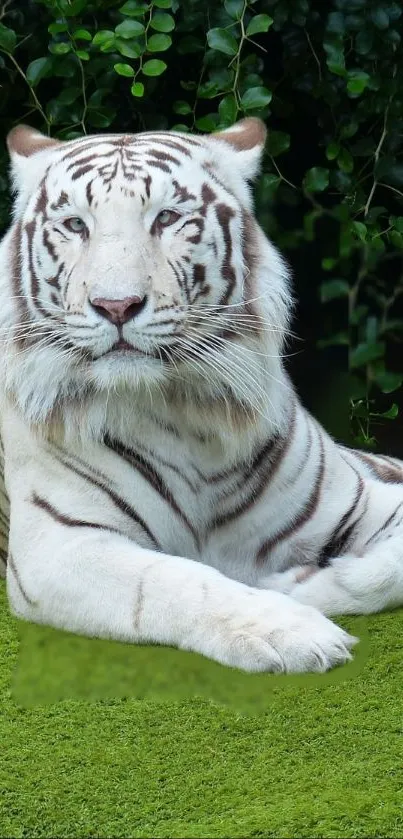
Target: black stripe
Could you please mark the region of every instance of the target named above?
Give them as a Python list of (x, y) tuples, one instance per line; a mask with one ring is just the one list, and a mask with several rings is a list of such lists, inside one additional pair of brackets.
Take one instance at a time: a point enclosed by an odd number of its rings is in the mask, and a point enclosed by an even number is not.
[(226, 290), (221, 297), (219, 303), (220, 306), (227, 304), (230, 299), (236, 283), (236, 276), (234, 268), (231, 263), (232, 257), (232, 237), (230, 227), (230, 220), (235, 217), (235, 213), (233, 209), (227, 205), (220, 203), (215, 206), (217, 220), (221, 228), (225, 247), (225, 253), (221, 269), (221, 274), (227, 284)]
[(23, 598), (29, 606), (37, 606), (36, 602), (31, 599), (28, 595), (23, 585), (22, 584), (20, 576), (11, 552), (8, 555), (8, 560), (7, 564), (12, 573), (17, 584), (19, 590)]
[(369, 544), (375, 540), (378, 535), (387, 529), (392, 522), (400, 508), (403, 506), (403, 502), (400, 502), (397, 506), (393, 513), (389, 515), (389, 516), (381, 527), (376, 531), (364, 545), (365, 549)]
[[(142, 449), (145, 454), (155, 460), (159, 465), (167, 468), (174, 472), (190, 489), (193, 493), (197, 492), (198, 488), (177, 466), (164, 459), (160, 454), (157, 454), (142, 444), (136, 441), (136, 446)], [(196, 472), (198, 471), (194, 466)]]
[(350, 541), (353, 531), (361, 519), (364, 512), (346, 529), (346, 525), (356, 509), (361, 499), (365, 486), (363, 479), (355, 469), (352, 467), (357, 476), (358, 480), (356, 493), (353, 501), (336, 526), (327, 542), (322, 548), (317, 561), (319, 567), (323, 568), (330, 564), (329, 561), (332, 557), (339, 556), (346, 550)]
[(124, 500), (108, 486), (102, 481), (97, 479), (94, 475), (90, 475), (70, 462), (70, 455), (64, 457), (54, 452), (53, 455), (61, 464), (85, 480), (97, 487), (107, 495), (117, 509), (132, 519), (144, 532), (149, 538), (153, 544), (156, 550), (162, 550), (156, 538), (140, 515)]
[(164, 500), (178, 516), (188, 529), (192, 535), (199, 548), (199, 540), (196, 532), (193, 526), (183, 511), (179, 506), (170, 490), (161, 476), (146, 459), (146, 458), (117, 440), (111, 439), (107, 434), (104, 438), (104, 444), (115, 453), (121, 457), (141, 474), (142, 476)]
[(41, 497), (34, 491), (31, 498), (32, 503), (46, 512), (56, 521), (64, 526), (73, 527), (81, 527), (97, 529), (124, 535), (115, 527), (73, 518), (59, 511), (45, 499)]
[(390, 465), (386, 463), (379, 462), (375, 456), (373, 457), (363, 452), (356, 450), (350, 450), (350, 454), (352, 454), (360, 460), (367, 466), (374, 477), (384, 483), (391, 483), (396, 484), (403, 483), (403, 470), (399, 470), (398, 467)]
[(261, 566), (264, 562), (268, 553), (282, 541), (292, 535), (310, 520), (317, 509), (320, 497), (325, 471), (325, 456), (323, 440), (321, 430), (318, 434), (320, 443), (320, 461), (314, 487), (309, 497), (307, 502), (297, 517), (275, 534), (266, 540), (258, 551), (256, 558), (256, 565)]
[(218, 529), (244, 514), (258, 501), (280, 467), (293, 438), (296, 416), (296, 403), (294, 403), (288, 431), (285, 437), (276, 436), (269, 439), (255, 457), (251, 464), (246, 464), (246, 471), (241, 476), (235, 488), (231, 488), (227, 495), (232, 496), (237, 489), (245, 489), (245, 484), (249, 484), (247, 497), (230, 510), (215, 517), (211, 523), (211, 529)]

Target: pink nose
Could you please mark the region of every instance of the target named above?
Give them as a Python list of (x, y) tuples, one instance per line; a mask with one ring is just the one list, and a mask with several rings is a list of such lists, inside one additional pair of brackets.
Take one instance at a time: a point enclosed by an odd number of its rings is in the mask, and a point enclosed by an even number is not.
[(93, 308), (103, 317), (115, 324), (123, 324), (135, 317), (143, 308), (146, 302), (146, 297), (133, 296), (119, 300), (104, 298), (96, 298), (90, 301)]

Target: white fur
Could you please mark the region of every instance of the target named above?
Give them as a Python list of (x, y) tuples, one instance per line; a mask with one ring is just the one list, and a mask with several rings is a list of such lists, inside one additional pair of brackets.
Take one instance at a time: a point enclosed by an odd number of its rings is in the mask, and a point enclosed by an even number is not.
[[(246, 266), (242, 246), (242, 209), (251, 207), (247, 180), (255, 174), (260, 148), (240, 152), (221, 139), (200, 138), (190, 157), (184, 156), (178, 180), (199, 198), (206, 180), (222, 204), (234, 211), (230, 223), (235, 284), (230, 299), (221, 313), (223, 327), (237, 329), (238, 338), (220, 344), (215, 351), (165, 367), (158, 357), (100, 356), (115, 343), (117, 330), (89, 306), (90, 298), (147, 294), (147, 304), (137, 317), (123, 326), (123, 337), (145, 353), (191, 339), (194, 307), (186, 301), (167, 260), (187, 254), (191, 264), (203, 264), (210, 290), (197, 307), (200, 336), (215, 333), (212, 311), (226, 288), (220, 270), (227, 247), (214, 210), (209, 206), (202, 241), (191, 246), (169, 227), (157, 239), (149, 232), (159, 211), (176, 207), (190, 218), (196, 202), (175, 205), (171, 179), (164, 171), (152, 170), (151, 198), (143, 206), (120, 174), (108, 194), (97, 177), (92, 186), (99, 207), (85, 204), (86, 177), (73, 182), (64, 156), (77, 141), (32, 154), (26, 171), (15, 162), (20, 197), (13, 226), (0, 245), (1, 419), (5, 458), (5, 481), (11, 504), (7, 583), (11, 607), (20, 617), (82, 633), (131, 641), (171, 644), (205, 654), (225, 664), (249, 670), (292, 671), (323, 670), (348, 660), (353, 640), (320, 613), (374, 611), (403, 602), (403, 548), (398, 533), (381, 546), (376, 539), (367, 551), (364, 546), (403, 497), (403, 487), (378, 484), (355, 455), (340, 450), (298, 403), (281, 359), (291, 300), (285, 264), (256, 226), (253, 267)], [(48, 234), (56, 237), (65, 216), (81, 216), (89, 228), (90, 240), (54, 238), (59, 254), (70, 270), (69, 282), (62, 289), (62, 305), (53, 309), (64, 322), (55, 325), (56, 334), (67, 335), (74, 347), (90, 347), (92, 361), (44, 341), (21, 350), (13, 339), (20, 315), (12, 293), (13, 243), (17, 223), (32, 220), (45, 170), (49, 207), (64, 190), (70, 197), (69, 209), (54, 210)], [(295, 423), (286, 454), (268, 482), (243, 512), (223, 526), (213, 523), (249, 498), (252, 464), (270, 436), (287, 436), (295, 405)], [(357, 492), (357, 472), (367, 483), (354, 515), (362, 515), (347, 556), (336, 558), (323, 571), (315, 568), (318, 555)], [(42, 243), (40, 224), (35, 234), (33, 251), (41, 306), (49, 307), (54, 260)], [(32, 301), (27, 238), (23, 240), (21, 284), (33, 322), (47, 323)], [(326, 463), (315, 512), (298, 526), (298, 518), (316, 486), (323, 452)], [(102, 443), (105, 433), (144, 459), (137, 466)], [(66, 525), (33, 500), (37, 496), (71, 521)], [(264, 561), (256, 561), (261, 545), (278, 534)], [(97, 148), (101, 155), (110, 150), (109, 137), (99, 137)], [(71, 525), (76, 520), (105, 526), (110, 530)], [(159, 492), (147, 469), (151, 466), (160, 478)], [(158, 135), (147, 135), (152, 148), (161, 148)], [(243, 311), (247, 287), (252, 311)], [(158, 541), (157, 551), (141, 520)], [(129, 508), (140, 518), (140, 523), (126, 513)], [(243, 471), (233, 469), (243, 459)]]

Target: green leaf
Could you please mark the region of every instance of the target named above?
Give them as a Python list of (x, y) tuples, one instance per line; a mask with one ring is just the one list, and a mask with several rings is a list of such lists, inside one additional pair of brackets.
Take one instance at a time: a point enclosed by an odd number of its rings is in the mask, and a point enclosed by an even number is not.
[(116, 35), (120, 37), (125, 39), (129, 39), (140, 36), (144, 33), (145, 29), (144, 25), (138, 21), (132, 20), (125, 20), (116, 27), (115, 30)]
[(51, 59), (48, 57), (42, 57), (36, 59), (29, 64), (26, 70), (26, 76), (28, 81), (32, 87), (35, 87), (40, 81), (43, 78), (47, 75), (51, 68)]
[(173, 105), (173, 109), (174, 113), (182, 115), (186, 115), (192, 112), (192, 109), (189, 103), (183, 100), (176, 100)]
[(70, 86), (63, 89), (58, 96), (58, 101), (65, 105), (71, 105), (82, 95), (82, 91), (81, 87), (74, 86)]
[(119, 12), (124, 15), (131, 17), (139, 17), (143, 16), (146, 12), (148, 7), (145, 2), (138, 2), (138, 0), (128, 0), (123, 6), (119, 8)]
[(309, 192), (319, 192), (325, 190), (329, 183), (329, 171), (327, 168), (319, 167), (313, 167), (307, 171), (303, 183), (304, 189)]
[(88, 101), (88, 106), (92, 108), (97, 108), (102, 104), (103, 98), (106, 92), (106, 90), (98, 89), (89, 96)]
[(144, 93), (144, 85), (140, 82), (136, 82), (132, 85), (131, 90), (131, 92), (134, 97), (139, 98), (143, 97)]
[(215, 114), (209, 114), (198, 119), (195, 124), (197, 129), (204, 132), (208, 133), (215, 132), (217, 125), (217, 118)]
[(332, 300), (348, 296), (350, 288), (348, 283), (342, 279), (335, 278), (320, 284), (320, 298), (322, 303), (328, 302)]
[(348, 72), (348, 79), (347, 88), (348, 92), (352, 98), (359, 96), (365, 89), (368, 85), (370, 78), (369, 74), (364, 71), (360, 70), (353, 70)]
[(274, 131), (269, 132), (267, 143), (267, 148), (268, 152), (272, 157), (276, 157), (289, 149), (290, 145), (290, 134), (280, 131)]
[(71, 79), (75, 77), (77, 73), (77, 63), (74, 56), (71, 52), (70, 54), (60, 59), (52, 65), (52, 73), (55, 77), (62, 78), (66, 78)]
[(373, 44), (373, 31), (366, 29), (364, 29), (357, 33), (355, 40), (355, 46), (356, 52), (360, 55), (367, 55), (371, 51)]
[(384, 357), (385, 351), (385, 342), (375, 342), (371, 343), (365, 342), (361, 342), (350, 352), (350, 367), (353, 369), (364, 366), (371, 362)]
[(323, 44), (327, 57), (327, 65), (330, 71), (335, 74), (344, 77), (346, 72), (345, 69), (344, 44), (342, 36), (338, 35), (328, 35)]
[(74, 17), (80, 14), (84, 9), (87, 5), (88, 0), (63, 0), (65, 1), (55, 5), (60, 6), (63, 13), (66, 17)]
[(367, 241), (367, 228), (365, 224), (361, 222), (353, 221), (351, 226), (353, 231), (360, 240), (360, 241), (365, 242)]
[(114, 69), (119, 75), (127, 77), (133, 77), (134, 75), (134, 70), (130, 65), (123, 63), (118, 63), (114, 64)]
[(75, 54), (78, 58), (82, 60), (87, 61), (90, 59), (90, 55), (89, 55), (88, 51), (84, 50), (77, 50), (76, 49)]
[(399, 233), (403, 233), (403, 216), (390, 216), (389, 219), (389, 224), (395, 227), (395, 228)]
[(349, 122), (343, 125), (340, 130), (340, 134), (341, 138), (345, 139), (349, 139), (355, 135), (358, 131), (359, 125), (357, 121), (353, 119), (349, 119)]
[(241, 105), (244, 110), (251, 110), (263, 108), (271, 102), (272, 94), (266, 87), (260, 86), (258, 87), (249, 88), (243, 95), (241, 99)]
[(263, 173), (260, 180), (260, 184), (262, 188), (264, 194), (267, 192), (274, 192), (281, 183), (281, 178), (277, 175), (273, 173)]
[(224, 5), (226, 11), (229, 16), (233, 19), (238, 20), (241, 18), (244, 6), (243, 0), (225, 0)]
[(166, 63), (161, 60), (157, 59), (152, 59), (143, 63), (142, 71), (144, 75), (153, 77), (161, 75), (165, 71), (167, 67)]
[(218, 28), (212, 28), (207, 33), (207, 41), (210, 48), (230, 56), (236, 55), (238, 50), (238, 43), (234, 36), (226, 29)]
[(341, 148), (337, 158), (338, 165), (341, 170), (346, 173), (351, 173), (354, 168), (354, 161), (352, 156), (350, 152), (345, 148)]
[(54, 22), (48, 26), (48, 32), (51, 34), (57, 34), (59, 33), (68, 31), (68, 24), (65, 22)]
[(154, 0), (153, 5), (158, 8), (164, 9), (169, 8), (171, 8), (172, 4), (172, 0)]
[(340, 12), (331, 12), (328, 17), (327, 25), (326, 27), (328, 32), (339, 34), (343, 34), (345, 30), (345, 20), (344, 15)]
[(0, 23), (0, 47), (6, 51), (12, 54), (14, 50), (16, 45), (17, 39), (16, 33), (11, 29), (7, 27)]
[(397, 373), (384, 371), (380, 371), (373, 377), (376, 383), (383, 393), (389, 393), (394, 391), (401, 387), (403, 380), (403, 375)]
[(117, 38), (115, 42), (116, 48), (120, 54), (126, 57), (133, 58), (139, 58), (143, 54), (144, 50), (144, 46), (134, 40), (130, 40), (132, 41)]
[(255, 34), (260, 33), (267, 32), (273, 23), (273, 19), (269, 15), (265, 14), (258, 14), (251, 18), (246, 30), (246, 35), (249, 37)]
[(92, 41), (92, 37), (91, 33), (87, 30), (82, 28), (74, 31), (72, 37), (77, 40), (81, 40)]
[(200, 84), (198, 88), (198, 99), (205, 99), (214, 98), (219, 92), (219, 88), (216, 82), (208, 81), (208, 82)]
[(61, 42), (57, 43), (50, 43), (48, 48), (51, 53), (57, 55), (65, 55), (72, 51), (72, 46), (70, 42), (69, 43), (65, 42)]
[(229, 126), (235, 122), (238, 111), (237, 104), (235, 98), (233, 94), (228, 94), (221, 100), (218, 109), (219, 114), (220, 118), (220, 122), (224, 125)]
[(107, 43), (109, 45), (113, 44), (115, 39), (115, 35), (114, 31), (108, 30), (99, 30), (95, 35), (92, 40), (92, 46), (101, 46)]
[(372, 21), (377, 29), (382, 30), (386, 30), (389, 26), (390, 21), (387, 13), (381, 6), (377, 6), (369, 12)]
[(336, 158), (337, 158), (338, 155), (340, 150), (340, 146), (337, 142), (333, 141), (329, 143), (326, 149), (326, 156), (328, 160), (332, 160)]
[(166, 33), (172, 31), (175, 27), (175, 20), (170, 14), (166, 13), (157, 13), (153, 15), (150, 25), (153, 29), (159, 32)]
[(100, 128), (108, 128), (111, 124), (115, 118), (116, 112), (113, 108), (107, 107), (92, 109), (88, 109), (87, 114), (87, 120), (89, 124), (93, 127)]
[(389, 240), (393, 246), (399, 249), (403, 249), (403, 235), (399, 232), (395, 230), (389, 232)]
[(147, 50), (150, 52), (161, 52), (169, 49), (172, 44), (172, 38), (168, 35), (160, 33), (151, 36), (147, 41)]
[(383, 418), (394, 419), (398, 416), (399, 412), (398, 404), (394, 403), (393, 403), (390, 409), (389, 409), (385, 412), (377, 414), (373, 414), (375, 415)]

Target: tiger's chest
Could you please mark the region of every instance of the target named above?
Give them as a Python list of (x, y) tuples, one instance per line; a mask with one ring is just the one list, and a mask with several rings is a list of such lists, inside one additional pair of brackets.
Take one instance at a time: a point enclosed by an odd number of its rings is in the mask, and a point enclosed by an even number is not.
[[(273, 463), (269, 455), (273, 448), (270, 440), (259, 448), (259, 464), (241, 456), (224, 457), (219, 446), (184, 435), (173, 437), (172, 431), (152, 438), (133, 439), (129, 444), (106, 436), (104, 446), (88, 447), (85, 454), (86, 469), (78, 465), (72, 452), (66, 459), (65, 469), (70, 469), (69, 479), (74, 482), (74, 494), (79, 493), (91, 507), (105, 504), (104, 516), (110, 515), (110, 493), (120, 500), (125, 511), (116, 518), (114, 509), (111, 525), (121, 527), (133, 538), (137, 538), (136, 523), (130, 528), (129, 516), (132, 511), (146, 526), (161, 551), (204, 562), (241, 581), (254, 584), (260, 576), (258, 557), (263, 545), (271, 543), (267, 551), (266, 563), (277, 569), (287, 567), (296, 557), (296, 550), (301, 552), (302, 561), (311, 556), (312, 545), (296, 548), (293, 538), (276, 546), (275, 533), (292, 521), (297, 495), (301, 499), (302, 486), (294, 486), (292, 464), (285, 459), (275, 475), (271, 474)], [(314, 482), (314, 463), (311, 477), (309, 468), (305, 473), (303, 483), (305, 492), (310, 478)], [(96, 481), (108, 486), (109, 493), (97, 492)]]

